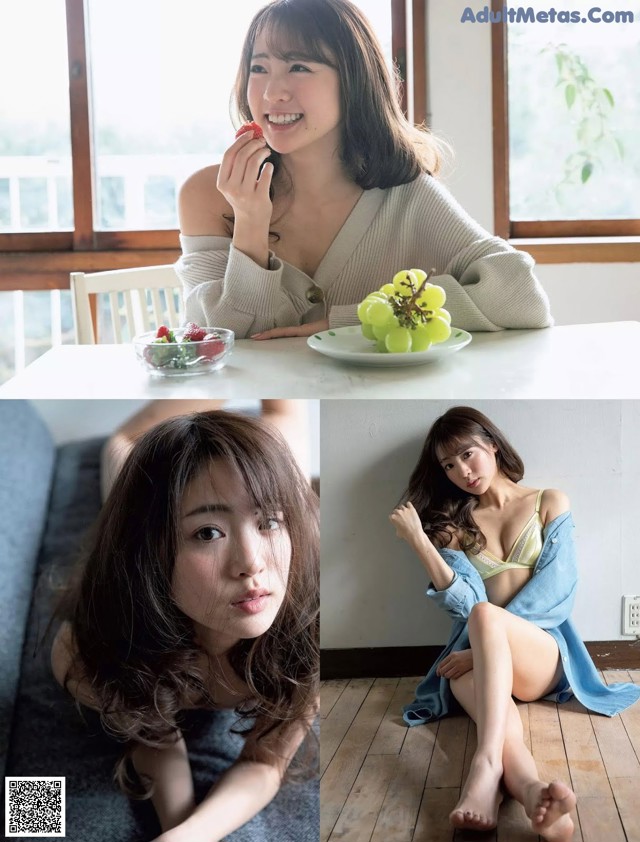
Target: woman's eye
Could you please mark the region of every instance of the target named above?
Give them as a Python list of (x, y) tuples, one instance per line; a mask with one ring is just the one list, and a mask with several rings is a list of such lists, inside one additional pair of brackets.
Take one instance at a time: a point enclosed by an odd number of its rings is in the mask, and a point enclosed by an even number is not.
[(311, 72), (309, 68), (301, 64), (293, 64), (290, 68), (290, 72)]
[(266, 71), (264, 67), (263, 66), (254, 64), (250, 66), (250, 73), (265, 73)]
[(198, 530), (194, 536), (199, 540), (205, 542), (210, 542), (218, 539), (224, 537), (224, 533), (218, 528), (214, 526), (205, 526)]

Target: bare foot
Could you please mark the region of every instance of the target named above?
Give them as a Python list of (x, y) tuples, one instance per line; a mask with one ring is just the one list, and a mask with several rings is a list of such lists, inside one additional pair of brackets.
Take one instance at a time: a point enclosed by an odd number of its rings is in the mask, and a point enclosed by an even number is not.
[(497, 826), (498, 809), (502, 799), (502, 795), (500, 791), (500, 782), (503, 771), (501, 765), (496, 766), (490, 763), (485, 757), (473, 757), (470, 769), (460, 800), (449, 816), (450, 822), (453, 827), (482, 831), (491, 829)]
[(548, 785), (541, 782), (537, 782), (531, 785), (526, 793), (524, 806), (527, 814), (531, 820), (533, 831), (539, 834), (548, 842), (569, 842), (573, 839), (574, 824), (569, 814), (576, 803), (576, 796), (570, 788), (561, 782), (556, 781)]

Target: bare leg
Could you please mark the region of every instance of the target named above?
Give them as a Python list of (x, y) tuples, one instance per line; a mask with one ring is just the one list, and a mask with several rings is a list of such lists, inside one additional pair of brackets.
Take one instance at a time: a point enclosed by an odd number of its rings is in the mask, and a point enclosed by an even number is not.
[[(101, 457), (101, 488), (102, 500), (105, 500), (118, 474), (137, 438), (157, 424), (170, 418), (191, 413), (223, 408), (225, 400), (183, 399), (164, 399), (150, 402), (123, 423), (109, 439), (103, 449)], [(307, 402), (302, 400), (262, 400), (261, 405), (262, 417), (279, 430), (286, 440), (303, 472), (309, 477), (310, 469)]]
[(151, 401), (124, 422), (107, 441), (102, 451), (101, 458), (101, 493), (103, 502), (108, 495), (120, 470), (127, 458), (137, 438), (157, 424), (167, 419), (188, 413), (221, 408), (225, 401), (168, 399)]
[(276, 427), (286, 440), (301, 470), (307, 478), (311, 479), (311, 464), (309, 448), (309, 409), (307, 401), (303, 400), (281, 399), (263, 399), (261, 403), (262, 418)]
[[(567, 842), (572, 838), (573, 824), (568, 814), (575, 803), (575, 795), (562, 783), (548, 785), (540, 781), (533, 758), (524, 743), (520, 718), (510, 693), (527, 700), (538, 698), (554, 687), (560, 673), (557, 645), (549, 635), (531, 624), (489, 603), (482, 603), (472, 611), (469, 626), (475, 669), (450, 683), (452, 691), (478, 726), (478, 745), (460, 801), (450, 816), (453, 826), (480, 830), (495, 826), (500, 798), (496, 767), (504, 774), (505, 786), (514, 797), (521, 802), (532, 821), (533, 830), (552, 842)], [(504, 672), (511, 683), (504, 698), (506, 682)], [(501, 722), (497, 722), (497, 711), (503, 717)]]

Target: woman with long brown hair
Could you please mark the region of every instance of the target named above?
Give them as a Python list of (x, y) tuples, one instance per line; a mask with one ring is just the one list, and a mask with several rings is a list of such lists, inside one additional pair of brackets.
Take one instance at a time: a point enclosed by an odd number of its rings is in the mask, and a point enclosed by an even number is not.
[[(317, 708), (318, 522), (317, 498), (297, 466), (284, 440), (268, 423), (220, 410), (173, 418), (154, 427), (137, 441), (118, 475), (100, 515), (92, 544), (66, 602), (66, 619), (53, 642), (52, 661), (55, 677), (79, 702), (98, 711), (104, 728), (127, 745), (116, 771), (116, 779), (127, 794), (152, 799), (163, 832), (155, 842), (222, 839), (256, 815), (275, 796), (293, 758), (307, 734)], [(181, 710), (196, 709), (236, 709), (245, 739), (243, 752), (197, 806), (185, 740), (180, 729)]]
[(407, 541), (415, 551), (432, 581), (426, 593), (455, 620), (450, 640), (417, 691), (415, 700), (405, 708), (404, 719), (410, 727), (446, 716), (455, 699), (476, 723), (479, 742), (458, 804), (449, 816), (453, 827), (486, 830), (496, 826), (502, 786), (523, 805), (535, 832), (551, 842), (569, 842), (573, 835), (572, 810), (577, 800), (566, 783), (540, 781), (533, 757), (524, 743), (521, 720), (513, 698), (530, 701), (545, 697), (562, 703), (573, 695), (589, 710), (611, 716), (640, 699), (640, 687), (628, 684), (603, 685), (570, 619), (578, 577), (572, 535), (573, 524), (566, 494), (554, 489), (539, 490), (521, 485), (524, 463), (502, 432), (490, 419), (471, 407), (454, 407), (433, 423), (402, 503), (389, 517), (399, 537)]
[(308, 336), (322, 329), (357, 323), (356, 304), (400, 270), (415, 267), (437, 271), (432, 280), (444, 288), (454, 325), (469, 330), (547, 327), (551, 322), (547, 297), (533, 273), (533, 261), (475, 223), (434, 176), (440, 166), (440, 146), (429, 132), (411, 125), (399, 105), (399, 83), (388, 68), (381, 45), (362, 11), (348, 0), (275, 0), (256, 13), (245, 38), (234, 96), (238, 122), (252, 121), (252, 126), (230, 145), (219, 164), (197, 171), (183, 186), (178, 200), (183, 254), (175, 267), (183, 282), (187, 318), (199, 324), (226, 326), (240, 337)]

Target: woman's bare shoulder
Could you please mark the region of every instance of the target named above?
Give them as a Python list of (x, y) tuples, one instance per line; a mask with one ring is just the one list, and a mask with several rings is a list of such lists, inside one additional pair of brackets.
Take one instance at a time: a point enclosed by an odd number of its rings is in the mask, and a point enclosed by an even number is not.
[(560, 490), (551, 488), (553, 489), (544, 489), (541, 499), (540, 510), (541, 521), (546, 525), (562, 514), (570, 510), (570, 501), (566, 493)]
[(82, 676), (82, 668), (73, 635), (73, 631), (70, 623), (66, 621), (60, 626), (53, 643), (51, 653), (51, 665), (55, 680), (79, 702), (95, 710), (99, 710), (100, 706), (94, 692), (87, 681)]
[(227, 217), (233, 217), (233, 210), (231, 206), (217, 188), (219, 165), (211, 165), (195, 172), (185, 181), (180, 190), (178, 200), (178, 209), (181, 234), (193, 236), (205, 235), (230, 236), (231, 231)]

